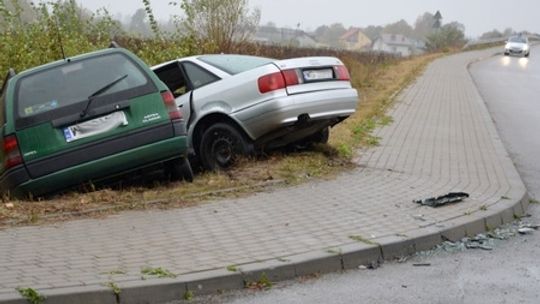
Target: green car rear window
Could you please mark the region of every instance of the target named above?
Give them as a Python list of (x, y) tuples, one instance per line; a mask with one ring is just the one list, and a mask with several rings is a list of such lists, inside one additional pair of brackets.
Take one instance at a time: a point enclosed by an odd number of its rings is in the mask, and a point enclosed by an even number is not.
[[(17, 115), (22, 118), (36, 115), (75, 104), (89, 99), (90, 96), (97, 93), (101, 96), (128, 90), (145, 85), (149, 81), (143, 72), (126, 56), (120, 53), (114, 53), (71, 62), (67, 62), (59, 66), (32, 74), (21, 79), (18, 84), (16, 93), (17, 99)], [(107, 89), (99, 91), (109, 85)]]
[(265, 65), (270, 63), (274, 61), (274, 59), (253, 56), (239, 55), (208, 55), (204, 56), (198, 57), (198, 59), (204, 62), (220, 69), (232, 75), (236, 74), (253, 69), (257, 67)]

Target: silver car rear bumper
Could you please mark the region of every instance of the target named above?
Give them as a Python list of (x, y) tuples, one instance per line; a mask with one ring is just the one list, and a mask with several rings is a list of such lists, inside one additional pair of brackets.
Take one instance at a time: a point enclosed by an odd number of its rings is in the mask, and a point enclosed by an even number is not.
[(244, 127), (247, 134), (254, 140), (279, 128), (297, 123), (299, 119), (304, 120), (307, 118), (311, 120), (331, 120), (337, 118), (346, 118), (355, 112), (358, 102), (358, 94), (356, 90), (351, 88), (343, 89), (329, 90), (291, 95), (272, 99), (262, 102), (256, 105), (233, 114), (236, 120), (240, 121)]

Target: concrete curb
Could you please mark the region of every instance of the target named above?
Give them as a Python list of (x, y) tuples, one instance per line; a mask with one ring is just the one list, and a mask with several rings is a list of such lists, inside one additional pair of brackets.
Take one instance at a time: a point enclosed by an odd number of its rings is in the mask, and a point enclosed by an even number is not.
[[(186, 295), (201, 295), (216, 294), (223, 291), (244, 288), (247, 283), (261, 281), (264, 277), (273, 282), (286, 280), (308, 275), (344, 271), (355, 269), (362, 265), (367, 265), (410, 255), (416, 252), (428, 250), (446, 240), (456, 241), (466, 236), (472, 236), (513, 221), (526, 213), (529, 202), (525, 187), (511, 161), (505, 161), (503, 165), (511, 185), (507, 194), (494, 204), (486, 206), (486, 210), (481, 210), (446, 221), (410, 231), (405, 235), (387, 235), (365, 241), (356, 241), (319, 251), (314, 251), (279, 259), (269, 260), (236, 266), (236, 271), (219, 269), (183, 275), (173, 278), (120, 282), (114, 283), (121, 291), (116, 295), (110, 286), (101, 285), (53, 289), (40, 291), (46, 298), (45, 303), (105, 303), (128, 303), (132, 304), (145, 303), (163, 303), (168, 301), (185, 299)], [(18, 304), (28, 303), (15, 291), (9, 294), (0, 294), (0, 303)], [(508, 154), (499, 139), (494, 124), (489, 127), (495, 141), (500, 142), (495, 147), (500, 158), (508, 158)], [(492, 120), (488, 117), (482, 117), (488, 121)]]

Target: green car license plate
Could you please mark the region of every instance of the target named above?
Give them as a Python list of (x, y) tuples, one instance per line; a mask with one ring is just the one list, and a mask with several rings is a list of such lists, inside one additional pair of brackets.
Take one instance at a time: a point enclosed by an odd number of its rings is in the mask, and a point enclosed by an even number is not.
[(125, 113), (123, 111), (119, 111), (87, 121), (64, 128), (63, 132), (66, 142), (72, 142), (80, 139), (85, 138), (96, 135), (105, 133), (115, 129), (119, 127), (127, 125), (128, 123)]

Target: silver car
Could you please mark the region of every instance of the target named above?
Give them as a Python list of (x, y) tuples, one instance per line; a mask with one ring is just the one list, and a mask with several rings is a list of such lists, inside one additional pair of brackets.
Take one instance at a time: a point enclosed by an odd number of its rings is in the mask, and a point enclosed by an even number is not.
[(229, 167), (238, 155), (245, 155), (257, 151), (277, 148), (296, 143), (307, 144), (317, 142), (325, 143), (328, 139), (329, 128), (341, 122), (355, 112), (358, 101), (357, 91), (351, 86), (349, 72), (339, 59), (332, 57), (309, 57), (283, 60), (241, 55), (223, 55), (205, 55), (183, 58), (163, 63), (152, 68), (157, 75), (172, 91), (187, 123), (190, 146), (191, 151), (206, 169), (211, 170)]
[(505, 46), (505, 53), (504, 51), (505, 56), (512, 55), (522, 56), (529, 57), (530, 51), (530, 46), (528, 40), (528, 38), (524, 35), (517, 35), (515, 36), (511, 36), (508, 40)]

